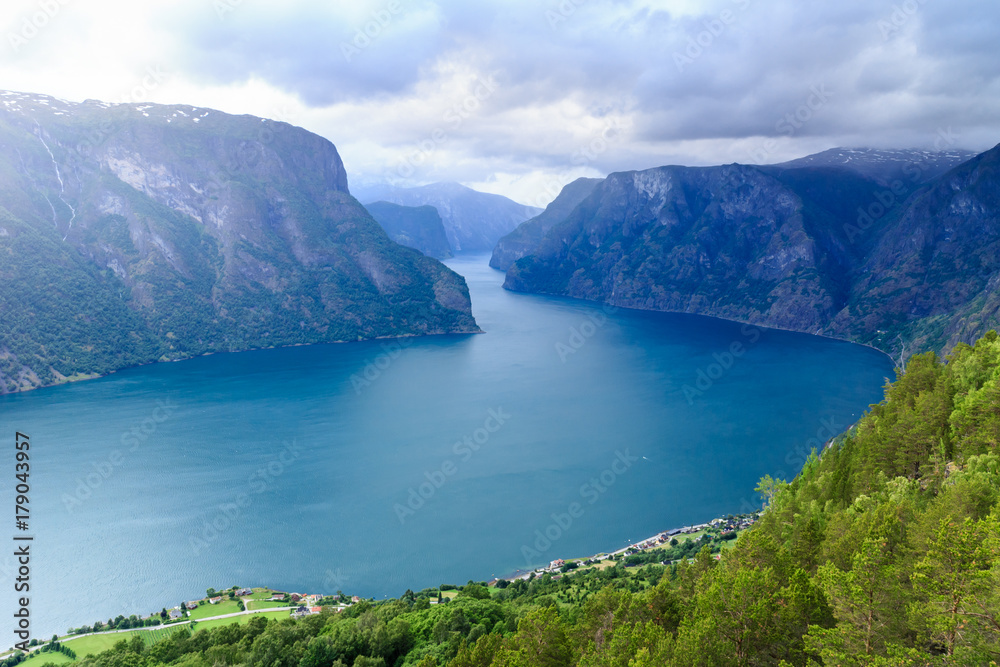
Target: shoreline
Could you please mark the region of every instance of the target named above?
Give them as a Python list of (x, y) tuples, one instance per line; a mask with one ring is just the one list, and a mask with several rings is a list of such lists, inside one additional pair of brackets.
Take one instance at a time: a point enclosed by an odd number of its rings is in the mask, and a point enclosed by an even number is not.
[[(492, 585), (501, 580), (512, 582), (518, 580), (529, 580), (532, 574), (539, 576), (546, 573), (558, 573), (563, 564), (571, 562), (596, 561), (601, 562), (612, 559), (631, 551), (640, 552), (669, 545), (669, 539), (683, 535), (689, 535), (710, 529), (714, 526), (729, 527), (728, 519), (717, 517), (708, 522), (661, 531), (650, 537), (643, 539), (611, 552), (600, 552), (591, 556), (564, 559), (560, 558), (553, 559), (548, 565), (529, 569), (517, 569), (512, 573), (492, 579), (488, 584)], [(750, 514), (732, 514), (733, 520), (741, 525), (731, 529), (738, 533), (751, 527), (759, 518), (763, 510)]]
[(102, 373), (79, 373), (73, 376), (64, 376), (63, 381), (0, 393), (0, 397), (20, 395), (39, 390), (48, 389), (105, 378), (120, 372), (169, 363), (180, 363), (206, 357), (227, 354), (235, 354), (301, 347), (310, 347), (324, 345), (338, 345), (371, 342), (383, 340), (403, 340), (407, 339), (437, 336), (460, 336), (486, 334), (480, 327), (477, 331), (462, 331), (419, 334), (406, 334), (394, 336), (379, 336), (358, 340), (321, 341), (309, 343), (295, 343), (262, 347), (254, 347), (237, 350), (224, 350), (204, 352), (199, 354), (175, 359), (160, 359), (144, 363), (122, 367)]

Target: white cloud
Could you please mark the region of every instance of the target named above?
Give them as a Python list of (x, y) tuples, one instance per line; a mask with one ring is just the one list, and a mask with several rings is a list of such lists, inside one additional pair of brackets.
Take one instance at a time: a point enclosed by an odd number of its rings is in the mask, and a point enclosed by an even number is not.
[[(755, 155), (775, 162), (837, 145), (931, 145), (939, 129), (950, 127), (966, 148), (985, 149), (1000, 139), (1000, 60), (995, 47), (1000, 7), (985, 0), (954, 0), (950, 3), (847, 0), (837, 3), (804, 3), (791, 0), (640, 1), (636, 0), (486, 0), (472, 4), (449, 0), (369, 0), (352, 4), (310, 0), (8, 0), (0, 6), (0, 88), (46, 93), (69, 99), (133, 100), (137, 93), (154, 102), (191, 104), (281, 119), (320, 133), (337, 144), (354, 182), (404, 178), (412, 184), (451, 179), (534, 204), (559, 180), (670, 163), (703, 164), (750, 160)], [(835, 94), (790, 133), (781, 121), (807, 103), (816, 84)], [(497, 83), (486, 97), (474, 95), (483, 80)], [(147, 87), (151, 71), (163, 74)]]

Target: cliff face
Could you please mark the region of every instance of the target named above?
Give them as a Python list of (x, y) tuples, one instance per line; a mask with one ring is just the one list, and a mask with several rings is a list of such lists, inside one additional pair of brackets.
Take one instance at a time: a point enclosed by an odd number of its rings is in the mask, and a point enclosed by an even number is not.
[(933, 181), (915, 194), (897, 216), (867, 219), (868, 231), (873, 236), (872, 247), (857, 272), (849, 304), (831, 324), (830, 330), (837, 335), (913, 352), (925, 349), (949, 349), (959, 342), (973, 342), (990, 329), (1000, 327), (1000, 146), (973, 159)]
[(871, 179), (863, 170), (827, 166), (761, 167), (734, 165), (706, 168), (667, 167), (611, 175), (558, 224), (527, 255), (510, 266), (504, 287), (514, 290), (557, 294), (635, 308), (697, 313), (799, 331), (831, 335), (871, 344), (890, 352), (951, 348), (958, 340), (971, 341), (998, 324), (1000, 256), (997, 252), (999, 184), (994, 166), (1000, 152), (998, 148), (925, 184)]
[(456, 183), (435, 183), (413, 188), (385, 188), (372, 190), (378, 196), (365, 198), (365, 202), (379, 200), (406, 206), (432, 206), (436, 208), (443, 222), (452, 252), (489, 252), (501, 237), (515, 229), (519, 224), (541, 212), (538, 208), (523, 205), (503, 196), (479, 192)]
[(401, 335), (477, 331), (464, 280), (437, 262), (392, 242), (349, 192), (344, 167), (333, 144), (309, 132), (283, 123), (184, 106), (73, 104), (42, 96), (0, 92), (0, 251), (3, 255), (0, 303), (6, 318), (0, 330), (0, 391), (25, 389), (150, 361), (178, 359), (208, 352)]
[(431, 206), (409, 207), (382, 201), (366, 204), (366, 209), (396, 243), (418, 250), (427, 256), (444, 259), (452, 256), (443, 223), (436, 209)]
[(505, 271), (517, 260), (531, 253), (534, 248), (540, 244), (548, 230), (563, 220), (600, 184), (602, 179), (580, 178), (565, 186), (556, 198), (546, 208), (543, 212), (519, 225), (515, 230), (500, 238), (493, 250), (490, 262), (491, 267)]

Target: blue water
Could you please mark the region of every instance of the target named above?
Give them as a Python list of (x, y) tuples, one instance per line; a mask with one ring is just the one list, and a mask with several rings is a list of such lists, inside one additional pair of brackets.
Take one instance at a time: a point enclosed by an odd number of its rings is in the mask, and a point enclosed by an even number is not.
[[(380, 598), (439, 584), (483, 580), (550, 559), (609, 551), (668, 528), (707, 520), (757, 504), (752, 490), (762, 475), (794, 476), (808, 450), (854, 421), (880, 394), (893, 369), (886, 356), (865, 347), (805, 335), (754, 328), (710, 318), (607, 309), (597, 304), (505, 292), (485, 256), (463, 256), (448, 263), (469, 281), (476, 317), (486, 334), (412, 339), (397, 349), (382, 341), (225, 354), (122, 371), (107, 378), (0, 398), (0, 432), (13, 443), (15, 429), (31, 435), (32, 612), (34, 635), (40, 637), (122, 613), (147, 613), (200, 595), (208, 587), (268, 585), (288, 591), (355, 594)], [(7, 583), (0, 597), (0, 632), (8, 639), (15, 595)], [(13, 558), (0, 555), (2, 581), (11, 582)], [(12, 486), (4, 483), (1, 501), (13, 515)], [(0, 473), (13, 480), (13, 446)]]

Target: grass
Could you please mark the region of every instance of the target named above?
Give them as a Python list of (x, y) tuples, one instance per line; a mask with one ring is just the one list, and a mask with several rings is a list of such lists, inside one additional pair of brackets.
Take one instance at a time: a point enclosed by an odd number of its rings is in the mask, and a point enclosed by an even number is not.
[(191, 618), (195, 620), (232, 613), (236, 613), (240, 611), (238, 603), (233, 600), (225, 599), (214, 605), (208, 603), (200, 605), (194, 610), (191, 611)]
[(294, 606), (293, 604), (276, 601), (260, 600), (255, 600), (248, 603), (248, 610), (253, 611), (263, 609), (276, 608)]
[(96, 654), (111, 648), (121, 640), (130, 641), (136, 634), (143, 639), (144, 644), (148, 647), (165, 638), (179, 629), (187, 626), (179, 625), (158, 627), (152, 629), (138, 629), (127, 632), (89, 635), (67, 642), (66, 646), (70, 648), (81, 658), (89, 654)]
[(143, 631), (138, 635), (143, 638), (144, 643), (147, 648), (171, 635), (183, 626), (173, 626), (169, 627), (161, 627), (153, 630)]
[(78, 658), (84, 657), (90, 654), (96, 654), (112, 648), (118, 642), (124, 640), (129, 640), (137, 632), (149, 632), (144, 630), (134, 630), (129, 632), (88, 635), (68, 642), (65, 644), (77, 654)]
[(271, 597), (273, 593), (271, 589), (263, 588), (253, 588), (252, 590), (253, 592), (250, 598), (254, 600), (265, 600)]
[(248, 623), (250, 619), (259, 616), (263, 616), (272, 619), (282, 620), (290, 617), (290, 612), (286, 611), (279, 611), (277, 612), (265, 612), (258, 614), (250, 614), (229, 618), (198, 622), (195, 628), (195, 632), (233, 624), (244, 624)]
[(71, 662), (73, 660), (61, 652), (52, 651), (44, 653), (35, 653), (19, 665), (33, 667), (40, 667), (48, 663), (59, 665)]
[[(87, 635), (71, 641), (65, 644), (74, 650), (79, 658), (102, 652), (111, 648), (120, 641), (128, 641), (137, 635), (141, 637), (147, 648), (182, 628), (191, 627), (187, 625), (174, 625), (147, 630), (141, 629), (118, 633)], [(259, 615), (280, 620), (290, 617), (288, 611), (278, 611), (243, 615), (229, 618), (206, 621), (199, 621), (195, 624), (194, 631), (234, 624), (246, 624), (250, 619)], [(72, 661), (62, 653), (51, 652), (30, 657), (32, 667), (41, 667), (47, 662), (62, 664)], [(210, 605), (217, 609), (224, 604)], [(234, 602), (234, 611), (238, 611)]]

